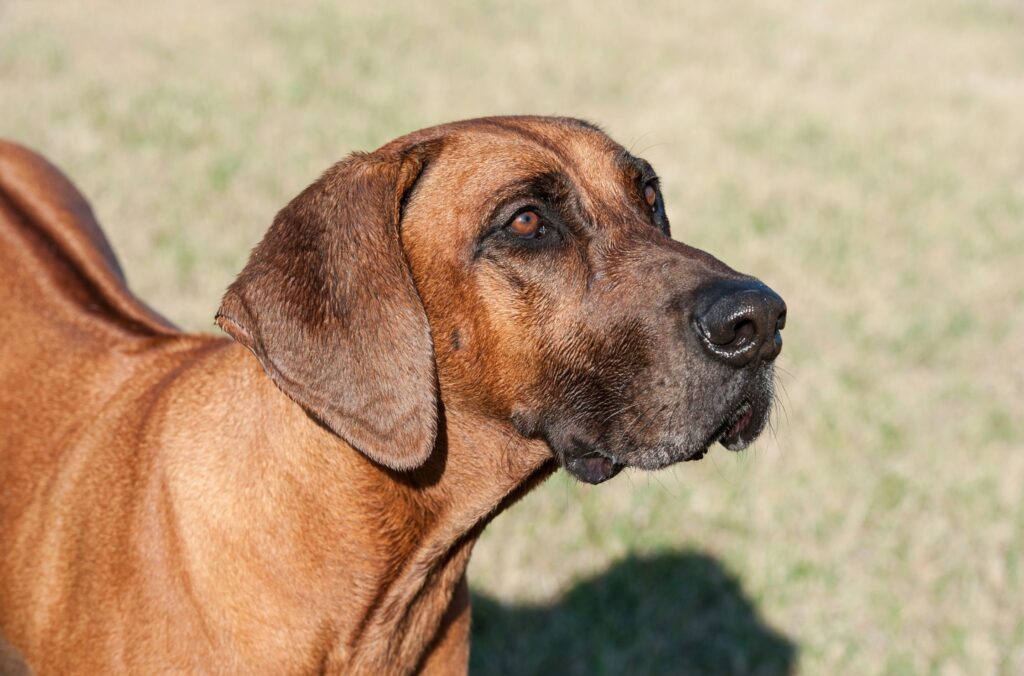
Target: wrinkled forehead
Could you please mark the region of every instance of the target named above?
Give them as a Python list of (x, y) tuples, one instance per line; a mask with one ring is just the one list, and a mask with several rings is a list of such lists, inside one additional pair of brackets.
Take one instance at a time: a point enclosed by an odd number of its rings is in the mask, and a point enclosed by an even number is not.
[(609, 203), (621, 201), (624, 184), (635, 179), (640, 169), (637, 161), (600, 130), (580, 122), (517, 121), (513, 122), (483, 121), (444, 137), (443, 148), (431, 172), (451, 187), (457, 186), (465, 197), (471, 192), (486, 197), (496, 197), (511, 186), (524, 185), (539, 176), (562, 175), (574, 188), (585, 209), (596, 209)]

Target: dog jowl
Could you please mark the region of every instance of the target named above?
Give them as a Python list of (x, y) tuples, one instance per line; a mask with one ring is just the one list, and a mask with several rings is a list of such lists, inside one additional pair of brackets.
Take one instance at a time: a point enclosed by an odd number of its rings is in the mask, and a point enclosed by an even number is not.
[[(519, 435), (544, 439), (561, 465), (580, 480), (598, 484), (628, 466), (651, 470), (702, 456), (715, 441), (735, 450), (748, 446), (764, 428), (772, 403), (773, 363), (781, 348), (787, 306), (770, 287), (673, 238), (658, 178), (652, 167), (588, 123), (564, 118), (509, 117), (455, 123), (410, 134), (369, 155), (356, 155), (338, 165), (286, 209), (227, 298), (221, 315), (230, 318), (261, 302), (268, 318), (303, 311), (301, 335), (261, 337), (263, 349), (296, 356), (307, 341), (327, 341), (327, 326), (357, 351), (341, 357), (346, 373), (358, 362), (379, 363), (378, 351), (389, 355), (387, 371), (367, 376), (410, 382), (420, 393), (429, 390), (434, 365), (444, 407), (471, 410), (495, 420), (509, 421)], [(399, 435), (411, 458), (396, 458), (373, 448), (381, 430), (373, 425), (383, 416), (391, 430), (404, 430), (397, 417), (433, 425), (434, 403), (400, 386), (368, 394), (342, 415), (310, 405), (324, 420), (340, 419), (335, 430), (374, 457), (397, 468), (412, 465), (427, 451), (429, 437), (413, 431)], [(302, 364), (281, 376), (282, 359), (264, 355), (264, 364), (285, 388), (330, 377), (330, 369), (307, 374)], [(309, 289), (326, 289), (332, 298), (307, 299)], [(326, 210), (322, 203), (349, 204), (344, 214)], [(296, 296), (313, 310), (295, 310)]]
[(28, 150), (0, 142), (0, 284), (0, 299), (0, 553), (0, 633), (37, 673), (186, 672), (263, 673), (461, 673), (468, 659), (470, 599), (466, 568), (475, 541), (489, 520), (561, 466), (582, 481), (599, 484), (625, 468), (654, 469), (701, 456), (717, 440), (733, 450), (747, 446), (766, 425), (785, 315), (783, 300), (763, 284), (672, 238), (665, 205), (654, 169), (589, 124), (565, 118), (513, 117), (465, 121), (424, 130), (340, 161), (282, 209), (223, 299), (217, 322), (233, 338), (180, 331), (130, 293), (110, 248), (82, 195), (53, 166)]

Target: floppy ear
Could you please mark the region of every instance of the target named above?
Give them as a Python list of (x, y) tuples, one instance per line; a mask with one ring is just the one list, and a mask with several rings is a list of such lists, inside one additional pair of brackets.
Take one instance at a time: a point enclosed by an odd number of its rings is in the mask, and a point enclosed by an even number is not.
[(215, 319), (221, 328), (254, 353), (279, 388), (351, 445), (379, 463), (396, 470), (413, 469), (427, 460), (434, 446), (437, 424), (437, 382), (429, 324), (400, 243), (399, 224), (402, 201), (425, 165), (425, 152), (379, 153), (355, 153), (333, 167), (281, 211), (239, 275), (227, 291)]

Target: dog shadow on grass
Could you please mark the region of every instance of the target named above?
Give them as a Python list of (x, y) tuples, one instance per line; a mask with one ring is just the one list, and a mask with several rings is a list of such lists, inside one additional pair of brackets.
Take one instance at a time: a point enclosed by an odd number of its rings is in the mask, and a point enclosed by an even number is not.
[(597, 576), (580, 581), (554, 603), (543, 605), (507, 605), (474, 591), (471, 666), (471, 675), (555, 674), (754, 674), (776, 676), (793, 672), (797, 650), (791, 639), (765, 623), (735, 577), (713, 558), (700, 553), (682, 552), (624, 559)]

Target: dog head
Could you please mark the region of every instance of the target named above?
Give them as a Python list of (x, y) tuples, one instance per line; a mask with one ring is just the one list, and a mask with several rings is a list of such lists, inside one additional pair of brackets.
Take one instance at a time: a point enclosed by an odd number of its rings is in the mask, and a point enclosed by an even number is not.
[(701, 456), (717, 440), (733, 450), (747, 446), (764, 428), (772, 401), (773, 361), (780, 349), (786, 305), (763, 283), (735, 271), (708, 254), (672, 240), (659, 182), (651, 166), (587, 123), (564, 118), (510, 117), (465, 121), (412, 133), (370, 154), (354, 154), (334, 167), (283, 209), (222, 302), (217, 321), (234, 338), (253, 351), (280, 388), (356, 448), (392, 469), (408, 469), (423, 463), (434, 447), (440, 396), (445, 408), (467, 410), (512, 425), (520, 435), (543, 438), (564, 467), (580, 480), (598, 484), (626, 466), (654, 469)]

